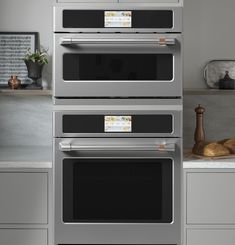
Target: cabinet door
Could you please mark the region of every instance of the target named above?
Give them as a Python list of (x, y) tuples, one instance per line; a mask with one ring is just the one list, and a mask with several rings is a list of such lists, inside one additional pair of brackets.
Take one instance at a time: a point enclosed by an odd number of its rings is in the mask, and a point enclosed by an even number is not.
[(32, 229), (0, 229), (0, 244), (3, 245), (47, 245), (47, 231), (46, 229), (42, 230)]
[(226, 172), (221, 173), (217, 172), (207, 172), (205, 173), (187, 173), (186, 180), (187, 189), (186, 194), (186, 218), (187, 224), (235, 224), (235, 172)]
[(118, 0), (57, 0), (58, 3), (87, 3), (91, 2), (92, 4), (92, 2), (97, 3), (109, 3), (118, 2)]
[(126, 2), (139, 3), (137, 2), (142, 3), (179, 3), (179, 0), (119, 0), (119, 2), (124, 2), (122, 3)]
[(188, 229), (187, 232), (187, 244), (185, 245), (234, 245), (235, 243), (235, 230), (231, 229)]
[(19, 172), (15, 173), (9, 172), (1, 172), (0, 175), (0, 224), (23, 224), (34, 223), (43, 224), (47, 223), (47, 185), (48, 187), (47, 173), (25, 173)]

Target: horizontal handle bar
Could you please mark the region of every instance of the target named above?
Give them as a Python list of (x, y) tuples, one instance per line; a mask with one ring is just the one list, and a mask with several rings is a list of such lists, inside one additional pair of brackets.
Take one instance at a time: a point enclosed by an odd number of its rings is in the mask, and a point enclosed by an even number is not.
[(166, 38), (146, 39), (104, 39), (89, 39), (69, 38), (61, 38), (60, 40), (60, 44), (63, 45), (82, 44), (155, 44), (159, 46), (175, 45), (175, 38)]
[(175, 150), (175, 144), (173, 143), (160, 144), (152, 145), (74, 145), (70, 143), (59, 142), (59, 147), (60, 151), (79, 151), (83, 150), (90, 151), (140, 151), (138, 150), (147, 151), (156, 151), (167, 152), (169, 151), (174, 152)]

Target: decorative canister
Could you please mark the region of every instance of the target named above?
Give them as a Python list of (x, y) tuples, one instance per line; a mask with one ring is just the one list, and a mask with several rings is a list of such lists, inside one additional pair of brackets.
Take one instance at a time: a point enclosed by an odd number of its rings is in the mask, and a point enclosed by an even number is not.
[(222, 89), (235, 89), (235, 80), (230, 77), (229, 75), (229, 71), (226, 71), (224, 78), (220, 79), (219, 82), (219, 88)]
[(11, 77), (8, 82), (9, 87), (12, 89), (16, 89), (20, 88), (21, 84), (21, 79), (20, 81), (16, 75), (14, 75), (12, 76)]

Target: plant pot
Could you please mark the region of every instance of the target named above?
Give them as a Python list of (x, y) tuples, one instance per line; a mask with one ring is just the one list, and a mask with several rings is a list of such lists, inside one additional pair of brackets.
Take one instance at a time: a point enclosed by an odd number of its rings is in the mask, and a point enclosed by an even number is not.
[(32, 79), (33, 81), (32, 85), (31, 86), (42, 88), (41, 81), (39, 83), (38, 81), (42, 76), (42, 72), (44, 65), (45, 64), (36, 63), (38, 62), (29, 61), (25, 60), (25, 62), (28, 72), (28, 77)]

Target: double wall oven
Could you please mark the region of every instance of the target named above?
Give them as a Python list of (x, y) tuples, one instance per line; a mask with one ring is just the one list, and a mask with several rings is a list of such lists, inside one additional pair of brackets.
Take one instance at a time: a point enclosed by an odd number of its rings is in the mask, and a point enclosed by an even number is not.
[(59, 3), (54, 6), (54, 63), (53, 74), (54, 86), (53, 91), (54, 101), (53, 124), (54, 184), (54, 245), (89, 244), (163, 244), (172, 245), (181, 244), (181, 182), (182, 160), (182, 12), (182, 6), (158, 5), (108, 3), (81, 4)]

